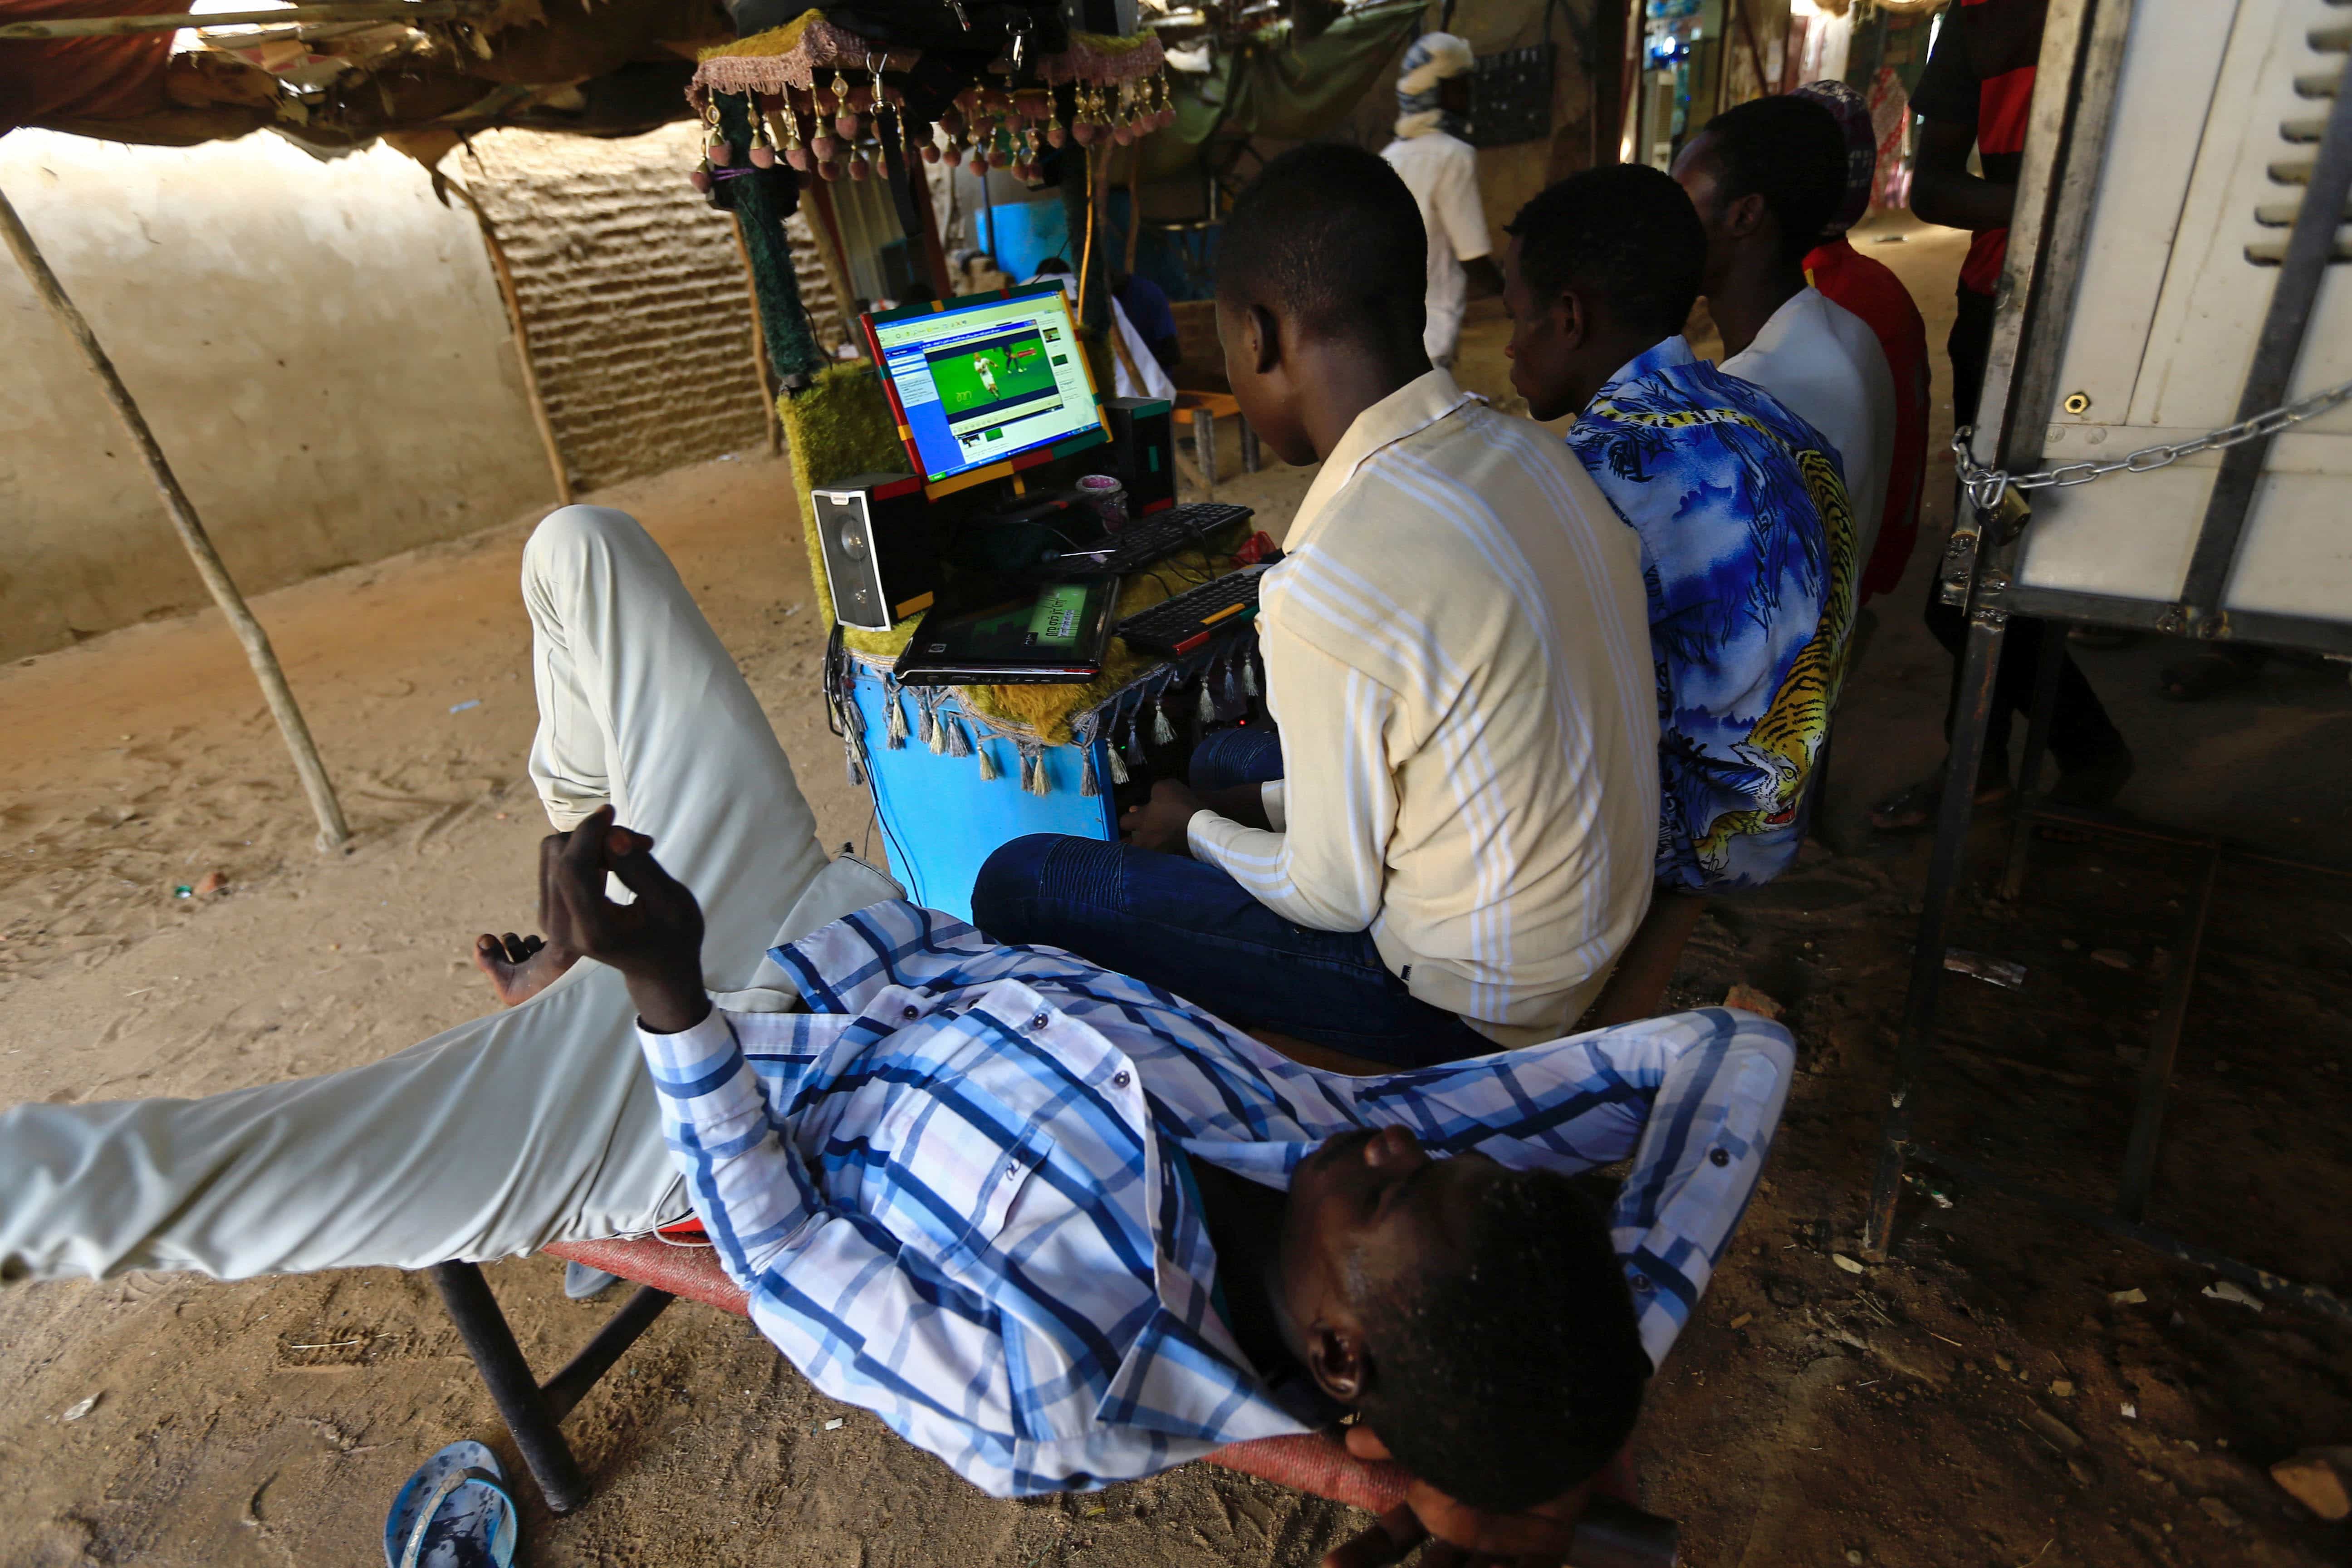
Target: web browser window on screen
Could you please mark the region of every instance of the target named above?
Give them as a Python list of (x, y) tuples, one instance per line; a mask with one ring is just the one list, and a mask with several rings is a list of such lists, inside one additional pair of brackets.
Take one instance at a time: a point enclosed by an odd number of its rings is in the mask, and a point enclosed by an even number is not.
[(1099, 424), (1093, 394), (1064, 295), (1057, 289), (1050, 295), (983, 300), (904, 321), (875, 322), (875, 335), (928, 479), (935, 481), (1073, 435)]

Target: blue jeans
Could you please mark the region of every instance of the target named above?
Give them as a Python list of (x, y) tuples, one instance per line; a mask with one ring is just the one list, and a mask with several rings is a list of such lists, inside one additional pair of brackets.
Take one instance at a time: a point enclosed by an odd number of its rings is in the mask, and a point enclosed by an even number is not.
[[(1297, 926), (1258, 901), (1223, 869), (1184, 857), (1061, 835), (1033, 835), (1011, 841), (993, 853), (978, 875), (972, 897), (974, 924), (1001, 942), (1060, 946), (1104, 966), (1174, 993), (1239, 1026), (1267, 1028), (1345, 1053), (1404, 1068), (1485, 1055), (1497, 1047), (1454, 1015), (1412, 997), (1402, 981), (1386, 968), (1368, 932), (1329, 932)], [(1221, 731), (1196, 747), (1189, 770), (1192, 786), (1203, 793), (1279, 777), (1282, 766), (1278, 739), (1265, 729)]]

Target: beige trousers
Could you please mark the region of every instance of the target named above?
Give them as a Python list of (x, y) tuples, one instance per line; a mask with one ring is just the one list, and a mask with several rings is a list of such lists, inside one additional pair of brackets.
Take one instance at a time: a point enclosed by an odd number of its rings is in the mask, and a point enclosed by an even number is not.
[[(107, 1274), (131, 1268), (194, 1269), (226, 1278), (381, 1264), (405, 1268), (530, 1252), (552, 1241), (639, 1233), (688, 1212), (634, 1037), (634, 1016), (617, 973), (585, 960), (532, 1000), (352, 1071), (197, 1099), (16, 1107), (0, 1114), (0, 1279)], [(525, 550), (522, 587), (532, 626), (540, 723), (529, 766), (551, 821), (563, 829), (609, 800), (624, 823), (655, 835), (663, 863), (695, 891), (706, 913), (705, 973), (718, 986), (786, 985), (763, 949), (898, 890), (855, 859), (827, 864), (788, 761), (745, 682), (659, 548), (626, 513), (573, 505), (546, 518)]]

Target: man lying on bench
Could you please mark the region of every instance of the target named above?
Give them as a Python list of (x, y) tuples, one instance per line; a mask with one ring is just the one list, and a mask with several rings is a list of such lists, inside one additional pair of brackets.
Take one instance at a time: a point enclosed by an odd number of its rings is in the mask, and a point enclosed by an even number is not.
[[(0, 1114), (0, 1279), (191, 1267), (221, 1276), (503, 1257), (562, 1240), (643, 1233), (695, 1209), (761, 1329), (822, 1391), (867, 1409), (991, 1493), (1031, 1493), (1142, 1477), (1240, 1440), (1310, 1430), (1352, 1407), (1359, 1455), (1391, 1454), (1415, 1476), (1414, 1516), (1450, 1541), (1558, 1555), (1591, 1476), (1626, 1440), (1646, 1377), (1686, 1320), (1751, 1193), (1787, 1091), (1790, 1044), (1777, 1025), (1723, 1010), (1691, 1013), (1391, 1077), (1351, 1079), (1305, 1068), (1240, 1035), (1198, 1006), (1054, 950), (1005, 947), (946, 915), (847, 892), (814, 849), (812, 821), (764, 716), (657, 547), (622, 513), (571, 507), (543, 523), (524, 558), (542, 720), (530, 772), (559, 827), (541, 853), (544, 944), (485, 938), (480, 958), (511, 1007), (363, 1068), (194, 1100), (14, 1107)], [(1634, 1166), (1606, 1221), (1581, 1201), (1567, 1174), (1631, 1157)], [(1408, 1525), (1355, 1554), (1379, 1562), (1419, 1540)], [(655, 840), (614, 826), (615, 805), (664, 837)], [(607, 871), (635, 891), (630, 904), (605, 897)], [(708, 976), (754, 985), (712, 998)]]
[[(1681, 1016), (1409, 1074), (1350, 1079), (1300, 1068), (1181, 1000), (1056, 950), (1002, 946), (954, 919), (900, 901), (877, 904), (774, 952), (812, 1012), (736, 1012), (714, 1005), (702, 983), (700, 909), (608, 807), (547, 844), (542, 916), (550, 946), (605, 963), (625, 976), (669, 1146), (719, 1257), (762, 1331), (825, 1394), (860, 1406), (998, 1496), (1080, 1488), (1147, 1475), (1231, 1442), (1308, 1429), (1352, 1409), (1389, 1454), (1437, 1492), (1486, 1513), (1562, 1512), (1629, 1437), (1647, 1375), (1678, 1330), (1750, 1192), (1785, 1090), (1789, 1046), (1777, 1026), (1722, 1011)], [(1567, 1175), (1631, 1155), (1636, 1164), (1607, 1221)], [(615, 903), (607, 874), (635, 896)]]

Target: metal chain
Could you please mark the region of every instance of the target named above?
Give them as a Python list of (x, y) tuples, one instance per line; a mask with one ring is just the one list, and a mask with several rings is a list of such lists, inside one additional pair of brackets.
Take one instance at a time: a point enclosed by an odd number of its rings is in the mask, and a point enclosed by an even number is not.
[(1999, 507), (2008, 491), (2079, 486), (2116, 472), (2143, 473), (2158, 469), (2196, 453), (2227, 447), (2275, 434), (2316, 416), (2352, 397), (2352, 381), (2347, 381), (2295, 402), (2181, 443), (2148, 447), (2105, 462), (2080, 462), (2015, 476), (1976, 462), (1969, 445), (1974, 426), (1960, 427), (1950, 442), (1959, 477), (1973, 504), (1988, 514)]

